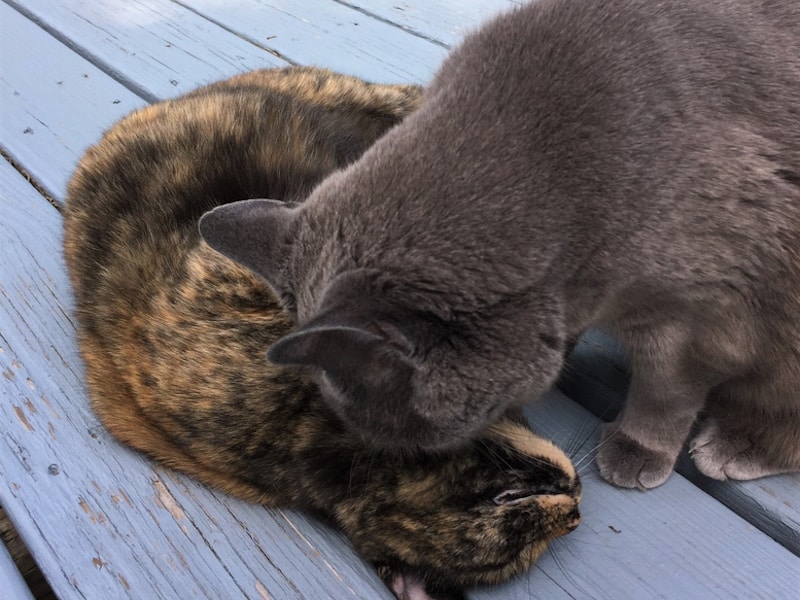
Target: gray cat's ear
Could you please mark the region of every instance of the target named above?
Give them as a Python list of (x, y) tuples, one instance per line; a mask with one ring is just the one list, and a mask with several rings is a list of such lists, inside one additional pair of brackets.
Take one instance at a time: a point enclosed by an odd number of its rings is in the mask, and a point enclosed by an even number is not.
[(250, 199), (219, 206), (204, 214), (199, 222), (200, 234), (209, 246), (231, 259), (250, 269), (262, 277), (269, 283), (285, 303), (291, 295), (290, 284), (285, 278), (285, 266), (291, 241), (291, 225), (293, 221), (296, 204), (264, 199)]
[(352, 373), (355, 367), (363, 367), (376, 352), (389, 352), (402, 362), (407, 362), (412, 352), (409, 342), (397, 330), (374, 323), (365, 328), (335, 319), (323, 317), (286, 336), (271, 346), (268, 352), (268, 359), (275, 364), (316, 366), (332, 373)]
[(266, 355), (273, 364), (310, 366), (321, 369), (333, 380), (349, 389), (358, 388), (362, 393), (371, 394), (379, 393), (386, 394), (386, 390), (402, 388), (408, 385), (415, 369), (408, 342), (399, 332), (389, 331), (374, 322), (367, 327), (333, 322), (324, 317), (303, 327), (272, 345)]
[(378, 349), (383, 342), (383, 337), (369, 331), (354, 327), (321, 325), (301, 329), (281, 339), (270, 347), (267, 356), (272, 363), (282, 365), (294, 365), (315, 366), (332, 373), (352, 372), (353, 367), (358, 366), (371, 353)]
[(397, 348), (377, 329), (373, 332), (371, 325), (366, 327), (319, 323), (301, 329), (280, 340), (269, 349), (268, 358), (274, 363), (314, 367), (322, 372), (323, 378), (319, 383), (328, 404), (349, 428), (379, 447), (395, 447), (399, 433), (403, 432), (411, 444), (416, 443), (415, 432), (425, 432), (431, 427), (424, 418), (409, 408), (408, 401), (413, 393), (417, 366), (409, 355)]

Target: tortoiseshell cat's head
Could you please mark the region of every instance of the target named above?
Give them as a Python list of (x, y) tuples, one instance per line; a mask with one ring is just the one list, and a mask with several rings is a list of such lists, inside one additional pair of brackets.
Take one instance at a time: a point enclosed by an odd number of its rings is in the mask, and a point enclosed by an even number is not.
[[(295, 68), (249, 73), (135, 112), (116, 125), (83, 157), (70, 184), (65, 211), (65, 254), (76, 296), (80, 341), (94, 410), (116, 438), (179, 470), (239, 497), (271, 506), (293, 507), (312, 512), (341, 529), (399, 597), (458, 596), (465, 585), (499, 582), (530, 567), (552, 539), (571, 531), (579, 522), (580, 483), (568, 458), (553, 445), (535, 436), (516, 416), (508, 415), (468, 444), (444, 452), (382, 455), (373, 451), (322, 401), (319, 390), (303, 371), (269, 364), (265, 350), (295, 327), (268, 285), (256, 275), (208, 247), (197, 234), (200, 215), (223, 203), (257, 196), (300, 202), (324, 176), (356, 159), (371, 143), (419, 105), (421, 92), (417, 87), (377, 85), (315, 69)], [(347, 238), (333, 241), (347, 248)]]

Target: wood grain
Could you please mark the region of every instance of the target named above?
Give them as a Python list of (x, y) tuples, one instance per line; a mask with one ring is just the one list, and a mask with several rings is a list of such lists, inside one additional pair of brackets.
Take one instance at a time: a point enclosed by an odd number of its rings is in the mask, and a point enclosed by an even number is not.
[(89, 145), (98, 139), (104, 129), (129, 112), (146, 104), (144, 100), (113, 80), (102, 71), (66, 47), (39, 27), (6, 4), (0, 3), (0, 104), (3, 113), (0, 122), (0, 145), (57, 200), (63, 199), (66, 183), (78, 159)]
[(293, 63), (318, 65), (376, 82), (426, 83), (446, 55), (446, 49), (440, 45), (412, 35), (393, 25), (373, 18), (344, 4), (330, 0), (251, 0), (245, 4), (220, 3), (216, 0), (194, 0), (191, 4), (193, 10), (256, 43), (265, 45)]
[(172, 97), (185, 93), (198, 86), (254, 69), (284, 66), (288, 64), (261, 46), (218, 26), (177, 3), (166, 0), (95, 0), (80, 2), (72, 0), (13, 0), (12, 4), (78, 53), (148, 101)]
[(414, 34), (437, 42), (448, 47), (456, 45), (464, 35), (488, 19), (504, 11), (520, 5), (521, 1), (511, 0), (442, 0), (434, 2), (401, 2), (393, 0), (343, 0), (341, 3), (358, 9), (368, 14), (394, 24)]

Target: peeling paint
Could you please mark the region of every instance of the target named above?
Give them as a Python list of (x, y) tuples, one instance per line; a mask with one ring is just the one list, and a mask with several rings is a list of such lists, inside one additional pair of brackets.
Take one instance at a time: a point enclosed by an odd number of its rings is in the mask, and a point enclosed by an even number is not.
[(55, 429), (54, 424), (53, 426), (52, 422), (48, 421), (48, 431), (52, 441), (56, 441)]
[(92, 562), (96, 568), (101, 569), (105, 566), (106, 563), (99, 557), (92, 557)]
[(34, 415), (38, 413), (38, 410), (32, 402), (30, 398), (26, 397), (25, 397), (23, 401), (30, 414)]
[(316, 556), (320, 555), (318, 550), (300, 531), (284, 512), (282, 509), (278, 511), (281, 515), (298, 537), (304, 541), (314, 552)]
[(28, 431), (33, 431), (33, 427), (28, 420), (24, 412), (20, 407), (16, 405), (12, 405), (14, 411), (17, 417), (23, 425)]
[(255, 588), (262, 600), (271, 600), (271, 596), (265, 586), (258, 580), (255, 580)]
[(118, 488), (118, 490), (121, 496), (130, 507), (134, 507), (130, 499), (126, 493), (122, 488)]
[(2, 372), (2, 376), (9, 381), (14, 381), (16, 378), (16, 374), (9, 368), (8, 368)]
[(26, 382), (30, 389), (35, 390), (35, 386), (31, 378), (29, 376), (27, 379), (26, 377)]
[(315, 557), (322, 560), (322, 561), (328, 569), (339, 581), (344, 582), (342, 575), (338, 571), (330, 562), (323, 557), (318, 548), (314, 545), (306, 538), (289, 518), (283, 510), (278, 511), (298, 537), (304, 541), (312, 551)]
[(131, 590), (130, 585), (125, 577), (121, 575), (117, 575), (120, 581), (125, 588), (127, 590)]
[(92, 523), (97, 523), (97, 519), (94, 513), (85, 500), (81, 497), (79, 497), (79, 505), (85, 513), (89, 518)]
[(164, 508), (168, 510), (175, 520), (180, 520), (185, 518), (185, 514), (178, 503), (160, 479), (151, 480), (157, 492), (156, 500)]
[(56, 419), (60, 420), (60, 416), (55, 410), (49, 401), (45, 394), (41, 394), (40, 398), (52, 413)]

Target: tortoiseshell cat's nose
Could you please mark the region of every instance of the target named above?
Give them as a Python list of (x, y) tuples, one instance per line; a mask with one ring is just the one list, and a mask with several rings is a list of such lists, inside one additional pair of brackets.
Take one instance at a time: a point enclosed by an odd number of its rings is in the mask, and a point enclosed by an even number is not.
[(582, 519), (581, 515), (576, 504), (576, 507), (570, 512), (569, 516), (569, 520), (566, 524), (567, 533), (574, 531), (580, 524)]

